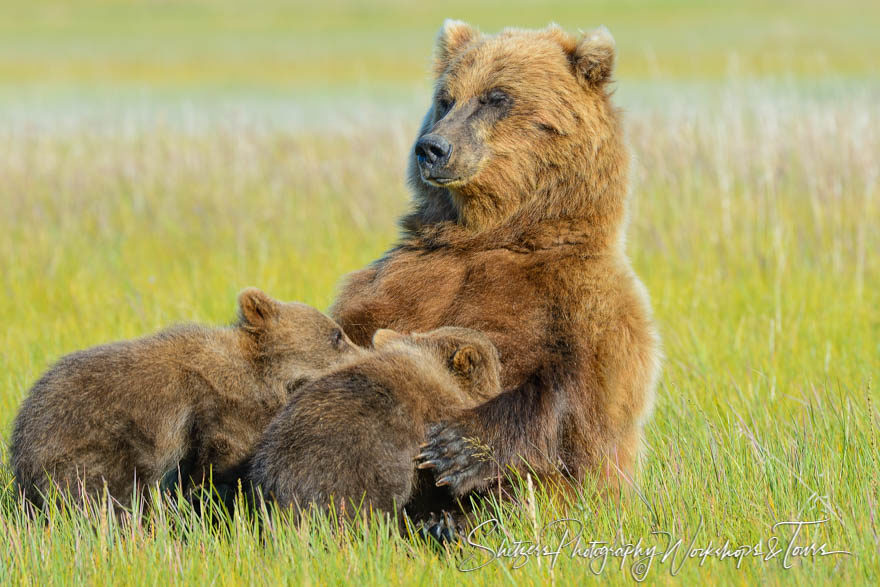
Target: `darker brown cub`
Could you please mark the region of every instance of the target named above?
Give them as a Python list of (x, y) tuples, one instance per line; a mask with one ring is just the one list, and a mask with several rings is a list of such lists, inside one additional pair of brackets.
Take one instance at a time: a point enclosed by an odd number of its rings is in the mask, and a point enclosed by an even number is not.
[(470, 329), (446, 327), (423, 334), (405, 336), (389, 330), (378, 330), (372, 339), (376, 350), (366, 352), (297, 391), (286, 408), (276, 417), (266, 431), (257, 450), (252, 469), (252, 479), (267, 497), (275, 499), (282, 506), (308, 507), (311, 503), (325, 509), (332, 505), (352, 515), (361, 503), (374, 511), (395, 512), (409, 500), (415, 481), (414, 462), (430, 422), (442, 421), (493, 398), (500, 392), (499, 361), (496, 349), (485, 335)]
[(333, 320), (305, 304), (277, 302), (258, 289), (247, 289), (239, 295), (240, 319), (233, 327), (213, 329), (195, 325), (180, 326), (143, 338), (104, 345), (66, 355), (35, 384), (16, 418), (12, 440), (12, 465), (18, 485), (30, 501), (39, 505), (53, 483), (75, 495), (100, 492), (105, 484), (110, 495), (124, 505), (130, 503), (134, 488), (156, 483), (183, 459), (191, 460), (193, 478), (201, 480), (210, 467), (217, 472), (236, 466), (250, 456), (262, 430), (287, 400), (291, 390), (348, 354), (354, 347)]

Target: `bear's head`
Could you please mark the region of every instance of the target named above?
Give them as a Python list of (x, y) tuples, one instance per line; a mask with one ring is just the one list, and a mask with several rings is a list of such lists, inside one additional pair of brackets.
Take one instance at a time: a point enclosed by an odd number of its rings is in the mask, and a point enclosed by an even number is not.
[(593, 232), (616, 233), (624, 215), (628, 158), (623, 142), (618, 110), (611, 105), (609, 88), (615, 55), (613, 38), (604, 26), (577, 39), (554, 26), (539, 31), (508, 29), (494, 36), (483, 35), (463, 22), (446, 20), (438, 36), (434, 68), (436, 79), (433, 103), (424, 120), (412, 152), (408, 173), (416, 208), (401, 224), (409, 232), (440, 222), (451, 222), (477, 232), (507, 224), (523, 226), (548, 221), (569, 221)]
[(238, 297), (239, 319), (237, 326), (245, 335), (252, 358), (261, 367), (266, 378), (273, 381), (282, 381), (292, 389), (342, 360), (358, 350), (336, 322), (313, 307), (300, 303), (285, 303), (274, 299), (257, 288), (248, 288), (241, 292)]
[(453, 376), (471, 406), (476, 406), (500, 394), (500, 359), (496, 347), (486, 335), (474, 329), (455, 327), (443, 327), (424, 333), (402, 334), (389, 329), (380, 329), (375, 332), (372, 340), (374, 348), (381, 350), (397, 346), (412, 347), (434, 359)]

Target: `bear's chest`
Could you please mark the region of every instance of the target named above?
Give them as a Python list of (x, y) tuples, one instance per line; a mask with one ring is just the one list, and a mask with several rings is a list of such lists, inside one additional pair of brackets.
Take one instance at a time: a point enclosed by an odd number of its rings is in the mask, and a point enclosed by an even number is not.
[(358, 284), (343, 293), (336, 317), (356, 342), (366, 344), (377, 328), (390, 328), (403, 332), (424, 332), (443, 326), (457, 326), (477, 329), (487, 333), (498, 348), (503, 364), (514, 368), (505, 370), (505, 380), (518, 379), (535, 366), (539, 359), (536, 351), (544, 346), (549, 324), (548, 300), (549, 292), (541, 285), (544, 281), (539, 269), (522, 255), (504, 250), (495, 250), (463, 255), (452, 252), (398, 252), (383, 261), (370, 280)]
[(411, 305), (406, 314), (430, 316), (432, 324), (444, 317), (459, 317), (473, 323), (490, 323), (513, 314), (526, 315), (540, 299), (527, 266), (519, 263), (516, 255), (506, 251), (489, 251), (465, 256), (452, 253), (405, 253), (393, 258), (379, 270), (374, 281), (375, 293), (380, 297), (387, 297)]

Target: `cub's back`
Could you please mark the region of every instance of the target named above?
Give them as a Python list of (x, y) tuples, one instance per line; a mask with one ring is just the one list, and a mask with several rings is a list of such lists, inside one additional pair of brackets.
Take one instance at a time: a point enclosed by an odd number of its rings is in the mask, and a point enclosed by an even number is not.
[(363, 499), (375, 509), (391, 512), (403, 505), (410, 497), (414, 471), (413, 461), (425, 436), (428, 410), (425, 406), (442, 400), (448, 380), (437, 377), (438, 365), (427, 363), (418, 353), (369, 352), (346, 366), (337, 369), (298, 390), (265, 431), (252, 465), (252, 479), (260, 488), (264, 496), (275, 500), (282, 506), (316, 504), (323, 509), (344, 500), (349, 513), (352, 501), (357, 505)]
[[(265, 496), (275, 500), (282, 506), (315, 504), (323, 508), (352, 500), (359, 504), (362, 497), (375, 508), (392, 511), (394, 502), (402, 505), (408, 497), (413, 459), (423, 434), (424, 424), (412, 416), (387, 384), (370, 377), (354, 367), (339, 370), (307, 385), (296, 393), (287, 406), (273, 421), (264, 433), (253, 462), (252, 477)], [(351, 504), (346, 502), (346, 509), (350, 512)]]
[(178, 436), (188, 416), (188, 398), (181, 392), (186, 376), (180, 362), (204, 344), (208, 330), (193, 326), (181, 326), (149, 337), (107, 344), (65, 355), (35, 383), (24, 401), (16, 418), (12, 435), (11, 462), (18, 484), (31, 494), (31, 486), (46, 488), (46, 472), (68, 475), (73, 467), (102, 473), (106, 462), (118, 462), (133, 458), (122, 446), (133, 446), (135, 450), (154, 450), (170, 440), (169, 436)]

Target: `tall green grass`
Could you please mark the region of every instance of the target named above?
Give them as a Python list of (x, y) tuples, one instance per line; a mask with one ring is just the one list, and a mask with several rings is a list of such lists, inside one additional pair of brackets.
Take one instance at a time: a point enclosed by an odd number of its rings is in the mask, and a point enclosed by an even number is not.
[[(634, 154), (631, 222), (627, 248), (653, 299), (667, 357), (640, 475), (630, 496), (619, 501), (599, 499), (586, 487), (574, 503), (561, 509), (527, 481), (514, 504), (485, 503), (483, 517), (500, 519), (505, 527), (479, 535), (480, 545), (534, 539), (544, 525), (565, 515), (581, 520), (584, 539), (664, 545), (663, 531), (702, 547), (710, 541), (740, 545), (792, 534), (776, 522), (828, 520), (803, 531), (800, 544), (818, 543), (854, 554), (802, 559), (786, 570), (779, 556), (766, 562), (725, 560), (654, 562), (648, 577), (661, 581), (876, 583), (879, 578), (878, 465), (880, 345), (880, 243), (878, 199), (880, 120), (872, 87), (821, 98), (737, 83), (723, 88), (717, 99), (649, 101), (627, 112), (627, 133)], [(42, 370), (64, 353), (100, 342), (143, 334), (180, 320), (226, 323), (233, 318), (235, 292), (247, 285), (257, 285), (280, 297), (327, 307), (340, 276), (376, 258), (396, 238), (395, 219), (405, 208), (404, 164), (418, 117), (397, 113), (363, 124), (314, 130), (253, 117), (190, 123), (143, 117), (105, 125), (83, 118), (61, 126), (22, 122), (0, 128), (0, 257), (4, 303), (0, 307), (0, 429), (8, 431), (19, 403)], [(592, 576), (598, 569), (577, 558), (530, 559), (518, 569), (508, 559), (465, 574), (457, 569), (485, 559), (486, 551), (474, 546), (443, 554), (396, 535), (393, 525), (376, 519), (341, 532), (331, 520), (318, 520), (300, 529), (275, 516), (263, 520), (261, 530), (240, 514), (218, 529), (199, 521), (185, 506), (120, 521), (97, 510), (86, 516), (61, 512), (33, 521), (21, 512), (8, 470), (0, 477), (0, 525), (7, 547), (0, 550), (0, 580), (45, 584), (197, 582), (311, 583), (570, 582)], [(600, 575), (616, 582), (631, 582), (630, 565), (611, 558)]]
[(877, 584), (880, 579), (880, 411), (880, 189), (877, 2), (605, 2), (321, 2), (201, 0), (170, 3), (100, 0), (25, 3), (0, 0), (0, 462), (0, 584), (330, 583), (573, 583), (592, 578), (632, 583), (633, 557), (591, 563), (572, 557), (503, 559), (467, 574), (458, 570), (486, 562), (487, 550), (474, 546), (442, 553), (398, 535), (394, 524), (376, 518), (347, 527), (330, 518), (315, 518), (299, 528), (281, 516), (234, 514), (216, 527), (179, 501), (117, 517), (93, 502), (86, 512), (55, 511), (32, 520), (21, 507), (8, 468), (8, 434), (20, 402), (40, 373), (62, 354), (97, 343), (144, 334), (183, 320), (223, 324), (233, 319), (235, 294), (249, 284), (326, 309), (341, 276), (377, 258), (396, 238), (395, 218), (406, 209), (405, 160), (428, 93), (427, 71), (434, 34), (444, 17), (462, 18), (486, 30), (557, 22), (571, 31), (606, 24), (618, 40), (618, 103), (624, 105), (633, 157), (631, 219), (627, 248), (652, 297), (667, 355), (640, 476), (622, 500), (598, 498), (588, 482), (570, 504), (556, 504), (532, 479), (522, 479), (514, 502), (483, 502), (479, 517), (504, 525), (477, 534), (478, 544), (511, 547), (515, 540), (561, 541), (564, 528), (541, 529), (558, 518), (575, 518), (582, 524), (583, 540), (665, 546), (664, 531), (695, 546), (742, 545), (792, 536), (778, 521), (827, 521), (803, 530), (798, 544), (818, 543), (853, 554), (802, 559), (784, 569), (782, 558), (734, 560), (654, 560), (647, 578), (656, 582)]

